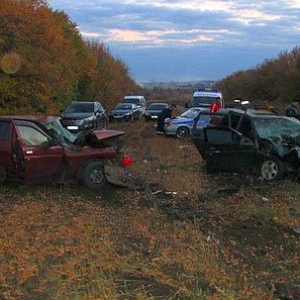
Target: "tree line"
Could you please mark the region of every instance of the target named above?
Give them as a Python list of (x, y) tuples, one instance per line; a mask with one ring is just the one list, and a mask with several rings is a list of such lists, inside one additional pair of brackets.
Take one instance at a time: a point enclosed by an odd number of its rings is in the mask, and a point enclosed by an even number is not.
[(217, 87), (223, 92), (225, 100), (238, 98), (260, 102), (267, 100), (272, 101), (280, 106), (283, 106), (291, 102), (294, 97), (300, 98), (300, 48), (297, 46), (290, 51), (282, 51), (277, 58), (266, 60), (255, 68), (243, 71), (236, 72), (230, 75), (216, 83)]
[(56, 114), (70, 102), (76, 100), (100, 101), (105, 107), (110, 108), (122, 99), (127, 92), (140, 92), (140, 88), (130, 77), (128, 68), (122, 60), (114, 58), (105, 44), (97, 40), (84, 40), (80, 34), (75, 23), (62, 11), (53, 11), (45, 0), (1, 0), (0, 9), (0, 114), (29, 113)]

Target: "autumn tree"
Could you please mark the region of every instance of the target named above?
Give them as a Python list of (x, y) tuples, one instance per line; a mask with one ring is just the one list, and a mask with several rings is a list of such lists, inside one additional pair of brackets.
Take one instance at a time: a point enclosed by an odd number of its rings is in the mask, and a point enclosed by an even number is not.
[(136, 85), (133, 80), (129, 77), (127, 68), (122, 61), (113, 58), (104, 44), (90, 44), (85, 42), (79, 32), (75, 23), (71, 22), (68, 16), (63, 11), (52, 11), (45, 0), (1, 0), (0, 7), (0, 107), (0, 113), (39, 113), (56, 114), (72, 100), (95, 100), (116, 102), (118, 98)]
[(287, 103), (289, 103), (293, 97), (300, 97), (300, 47), (296, 47), (289, 52), (285, 51), (281, 52), (278, 57), (270, 60), (266, 60), (255, 68), (249, 70), (239, 71), (228, 76), (216, 84), (223, 91), (225, 98), (229, 101), (237, 96), (249, 100), (256, 100), (259, 102), (265, 100), (273, 100), (280, 106), (285, 107)]

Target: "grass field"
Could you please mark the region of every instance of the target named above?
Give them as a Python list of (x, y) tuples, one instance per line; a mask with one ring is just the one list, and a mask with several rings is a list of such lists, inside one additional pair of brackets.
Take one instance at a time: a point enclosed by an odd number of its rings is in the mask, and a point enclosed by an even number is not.
[(300, 225), (300, 184), (287, 180), (273, 183), (261, 182), (249, 176), (207, 176), (199, 154), (189, 140), (183, 141), (156, 135), (153, 123), (141, 120), (136, 123), (113, 123), (110, 127), (126, 131), (124, 152), (133, 158), (133, 163), (127, 170), (139, 185), (139, 189), (112, 188), (102, 195), (77, 185), (58, 185), (28, 186), (9, 184), (0, 186), (0, 299), (40, 300), (47, 299), (138, 299), (254, 299), (258, 300), (278, 299), (274, 294), (276, 283), (296, 284), (300, 282), (300, 235), (297, 231)]

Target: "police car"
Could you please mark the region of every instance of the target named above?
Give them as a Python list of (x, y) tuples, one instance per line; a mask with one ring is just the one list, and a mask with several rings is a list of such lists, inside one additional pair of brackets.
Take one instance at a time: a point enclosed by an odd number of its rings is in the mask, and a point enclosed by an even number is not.
[[(183, 139), (189, 136), (193, 127), (195, 120), (194, 122), (194, 117), (197, 116), (200, 111), (210, 110), (208, 108), (198, 107), (192, 107), (177, 117), (173, 118), (168, 118), (165, 120), (164, 127), (164, 134), (167, 136), (172, 136), (176, 137), (180, 139)], [(197, 123), (198, 128), (199, 127), (203, 126), (203, 127), (207, 125), (210, 119), (210, 117), (209, 116), (201, 118)]]

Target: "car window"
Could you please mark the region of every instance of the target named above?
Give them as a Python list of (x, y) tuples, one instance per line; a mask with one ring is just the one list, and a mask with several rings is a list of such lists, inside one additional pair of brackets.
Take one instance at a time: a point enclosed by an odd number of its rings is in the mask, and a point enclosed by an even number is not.
[(200, 106), (202, 104), (213, 104), (216, 98), (217, 97), (208, 97), (200, 96), (202, 97), (194, 96), (192, 100), (192, 106)]
[(133, 108), (133, 104), (120, 104), (116, 106), (116, 109), (125, 110), (129, 110)]
[(99, 103), (97, 103), (97, 110), (101, 112), (104, 112), (104, 110), (103, 106)]
[(230, 115), (230, 120), (231, 124), (228, 126), (231, 126), (231, 128), (236, 129), (237, 129), (242, 116), (243, 115), (233, 113), (231, 114)]
[(199, 110), (194, 108), (193, 108), (191, 109), (190, 109), (181, 114), (180, 116), (184, 118), (194, 118), (199, 112)]
[(72, 143), (75, 141), (76, 137), (75, 135), (70, 132), (62, 126), (58, 119), (54, 119), (46, 123), (43, 123), (43, 124), (55, 137), (60, 136), (63, 139), (58, 139), (61, 141), (64, 140), (63, 141), (68, 143)]
[(65, 111), (67, 113), (87, 113), (94, 112), (94, 103), (75, 103), (77, 102), (70, 104)]
[(207, 142), (208, 143), (219, 145), (226, 144), (232, 144), (237, 142), (238, 138), (235, 132), (230, 131), (232, 130), (226, 129), (208, 129), (210, 130), (206, 130), (206, 134)]
[(151, 104), (148, 109), (155, 110), (161, 110), (168, 106), (169, 105), (163, 104)]
[(130, 99), (125, 99), (124, 102), (126, 103), (130, 103), (137, 104), (138, 106), (139, 102), (139, 99), (135, 99), (134, 98)]
[(40, 146), (48, 142), (48, 137), (39, 131), (34, 128), (29, 126), (18, 125), (16, 126), (18, 130), (23, 144), (24, 144), (27, 146)]
[(0, 140), (9, 140), (10, 134), (10, 122), (6, 121), (1, 121), (0, 124)]
[(253, 139), (255, 134), (252, 122), (251, 122), (250, 118), (246, 117), (244, 117), (243, 119), (242, 117), (240, 124), (238, 126), (237, 130), (244, 135), (250, 139)]

